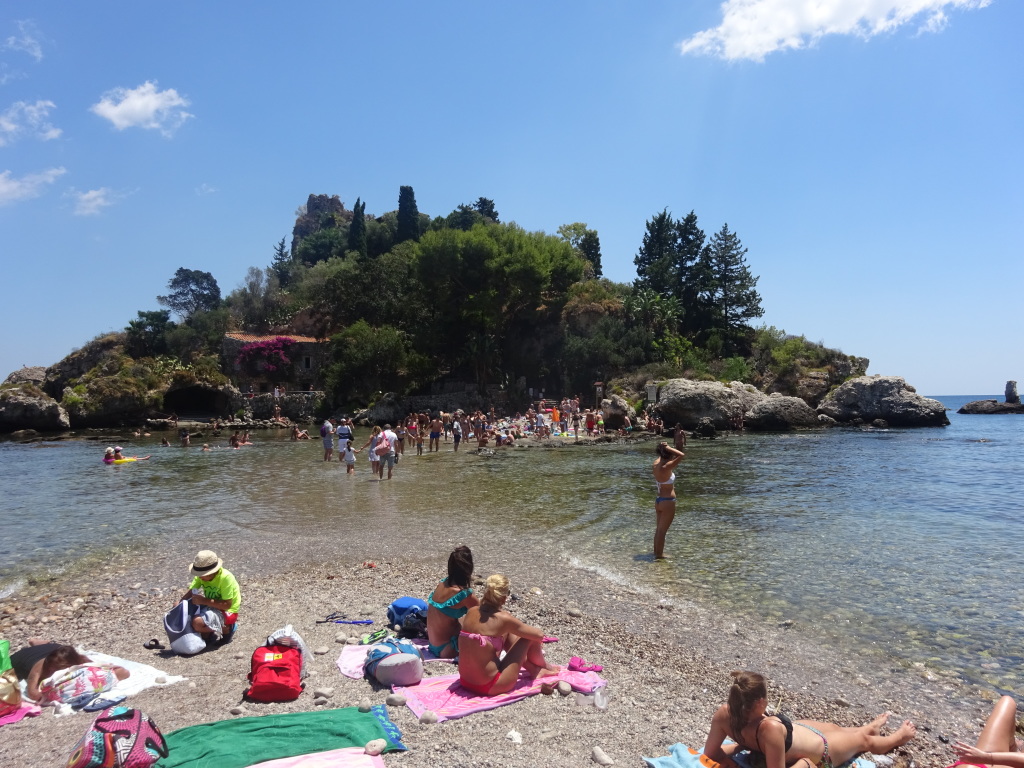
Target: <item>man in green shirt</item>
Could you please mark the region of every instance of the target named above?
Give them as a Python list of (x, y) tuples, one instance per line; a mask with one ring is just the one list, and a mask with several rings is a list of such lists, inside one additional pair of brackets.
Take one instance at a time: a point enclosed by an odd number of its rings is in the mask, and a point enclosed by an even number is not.
[(194, 577), (188, 590), (178, 601), (189, 600), (195, 605), (200, 607), (200, 612), (192, 619), (193, 628), (208, 640), (229, 640), (233, 634), (241, 600), (239, 585), (234, 576), (227, 570), (223, 568), (223, 562), (214, 551), (204, 550), (197, 554), (190, 568), (190, 574)]

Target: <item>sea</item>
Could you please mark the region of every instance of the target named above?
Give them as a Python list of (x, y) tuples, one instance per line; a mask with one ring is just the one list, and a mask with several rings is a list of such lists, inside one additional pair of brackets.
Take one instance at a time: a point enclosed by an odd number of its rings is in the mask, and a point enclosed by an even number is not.
[[(319, 531), (374, 525), (410, 532), (441, 517), (450, 528), (534, 537), (566, 565), (672, 600), (696, 599), (758, 622), (793, 622), (822, 641), (896, 666), (925, 665), (967, 685), (1024, 696), (1024, 665), (1019, 638), (1024, 628), (1024, 573), (1018, 559), (1024, 528), (1024, 415), (959, 415), (955, 411), (968, 401), (1001, 396), (940, 396), (952, 423), (944, 428), (839, 429), (783, 434), (743, 434), (690, 442), (677, 473), (678, 512), (667, 539), (668, 562), (651, 561), (655, 488), (651, 473), (653, 443), (502, 451), (482, 455), (442, 443), (442, 452), (420, 456), (407, 451), (390, 483), (372, 480), (364, 451), (352, 477), (336, 462), (325, 466), (320, 439), (294, 443), (283, 433), (256, 432), (253, 446), (231, 451), (224, 437), (209, 437), (215, 450), (159, 446), (160, 434), (137, 439), (124, 432), (97, 439), (0, 443), (0, 597), (14, 593), (40, 572), (59, 574), (112, 547), (150, 549), (185, 530), (210, 542), (259, 535), (317, 535)], [(153, 455), (146, 463), (103, 466), (103, 447), (124, 440), (127, 455)]]

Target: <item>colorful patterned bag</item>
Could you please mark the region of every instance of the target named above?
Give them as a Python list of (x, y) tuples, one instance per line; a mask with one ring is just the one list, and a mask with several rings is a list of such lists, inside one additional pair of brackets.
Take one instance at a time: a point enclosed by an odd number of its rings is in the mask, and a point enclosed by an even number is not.
[(22, 698), (18, 681), (14, 669), (10, 669), (0, 674), (0, 717), (15, 711), (20, 708), (22, 702)]
[(159, 728), (148, 716), (135, 709), (118, 706), (106, 710), (99, 715), (71, 755), (66, 768), (148, 768), (160, 759), (168, 756), (168, 749)]
[(99, 694), (109, 691), (117, 682), (117, 677), (109, 666), (90, 664), (72, 666), (56, 672), (40, 684), (40, 703), (62, 703), (78, 708), (87, 704)]

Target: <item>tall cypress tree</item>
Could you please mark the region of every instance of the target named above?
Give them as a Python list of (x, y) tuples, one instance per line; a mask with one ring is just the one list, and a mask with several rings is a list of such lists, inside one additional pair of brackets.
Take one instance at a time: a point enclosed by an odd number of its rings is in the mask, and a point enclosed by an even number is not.
[(673, 293), (674, 284), (673, 271), (676, 234), (675, 230), (676, 224), (665, 208), (661, 213), (657, 214), (646, 223), (646, 230), (641, 247), (634, 260), (638, 277), (636, 283), (640, 287), (649, 289), (660, 295), (667, 295)]
[(598, 234), (595, 230), (587, 229), (580, 240), (579, 249), (581, 254), (592, 266), (595, 278), (602, 277), (601, 249)]
[(675, 224), (674, 265), (673, 264), (675, 283), (672, 291), (682, 308), (682, 327), (685, 334), (697, 334), (707, 322), (707, 318), (703, 315), (699, 300), (700, 294), (707, 281), (707, 276), (700, 261), (705, 242), (705, 233), (699, 227), (693, 210)]
[(764, 311), (760, 304), (761, 299), (755, 288), (759, 278), (751, 274), (745, 259), (747, 251), (736, 234), (724, 223), (721, 230), (712, 236), (702, 255), (700, 267), (706, 272), (707, 283), (702, 292), (702, 298), (710, 313), (710, 330), (719, 334), (723, 344), (723, 354), (731, 354), (740, 351), (745, 334), (749, 327), (746, 321), (763, 315)]
[(410, 240), (419, 240), (420, 233), (419, 228), (419, 214), (412, 186), (401, 186), (398, 204), (397, 219), (397, 229), (395, 239), (395, 244)]
[(362, 258), (366, 258), (367, 254), (367, 236), (365, 218), (364, 214), (365, 210), (365, 203), (362, 203), (358, 197), (353, 209), (353, 217), (350, 224), (348, 240), (348, 250), (357, 252)]

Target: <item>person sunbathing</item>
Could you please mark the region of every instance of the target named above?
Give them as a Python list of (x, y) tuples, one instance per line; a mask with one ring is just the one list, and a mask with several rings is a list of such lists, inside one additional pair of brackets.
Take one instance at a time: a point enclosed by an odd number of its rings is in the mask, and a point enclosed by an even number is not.
[[(543, 633), (540, 629), (523, 623), (503, 608), (511, 591), (509, 581), (504, 575), (496, 574), (488, 577), (480, 605), (468, 609), (459, 636), (459, 673), (462, 686), (475, 693), (486, 696), (498, 695), (509, 691), (516, 685), (520, 671), (523, 667), (533, 677), (558, 673), (559, 667), (548, 664), (543, 653)], [(506, 654), (499, 659), (502, 649)]]
[[(865, 726), (847, 727), (811, 720), (792, 720), (783, 714), (766, 715), (767, 693), (765, 678), (756, 672), (739, 671), (731, 673), (734, 680), (729, 692), (728, 703), (719, 707), (713, 717), (710, 731), (703, 752), (712, 760), (734, 766), (730, 755), (744, 749), (764, 754), (766, 768), (784, 768), (791, 765), (800, 768), (829, 768), (840, 765), (865, 752), (884, 754), (910, 741), (916, 733), (916, 726), (907, 719), (893, 734), (882, 736), (881, 729), (891, 713), (883, 713)], [(722, 744), (727, 737), (737, 743), (726, 745)]]
[(479, 605), (478, 599), (474, 596), (470, 587), (474, 563), (470, 549), (463, 545), (455, 548), (448, 558), (448, 576), (437, 585), (428, 599), (427, 624), (427, 634), (430, 652), (439, 658), (454, 658), (458, 652), (458, 637), (461, 626), (460, 621), (466, 614), (469, 608)]
[(1016, 701), (1011, 696), (1003, 696), (997, 702), (989, 716), (975, 746), (959, 741), (954, 742), (953, 749), (958, 759), (950, 768), (957, 766), (993, 766), (1011, 768), (1024, 768), (1024, 752), (1021, 744), (1015, 740), (1015, 730), (1017, 715)]
[[(92, 662), (89, 658), (79, 653), (73, 646), (46, 642), (33, 638), (27, 647), (23, 648), (11, 655), (11, 664), (18, 679), (26, 682), (26, 696), (34, 701), (41, 697), (40, 684), (56, 672), (77, 665), (87, 665)], [(110, 668), (118, 680), (126, 679), (131, 673), (120, 665)]]

